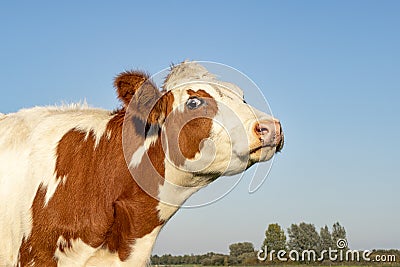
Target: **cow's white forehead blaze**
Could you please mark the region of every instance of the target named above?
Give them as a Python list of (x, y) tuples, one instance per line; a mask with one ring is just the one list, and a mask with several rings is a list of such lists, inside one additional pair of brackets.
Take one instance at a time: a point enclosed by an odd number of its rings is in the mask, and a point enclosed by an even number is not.
[(243, 92), (236, 85), (219, 80), (205, 68), (197, 63), (186, 62), (172, 68), (160, 91), (144, 72), (128, 71), (117, 76), (114, 84), (122, 107), (113, 112), (90, 108), (84, 105), (61, 107), (49, 107), (26, 109), (13, 114), (0, 114), (0, 181), (2, 193), (0, 197), (0, 266), (80, 266), (102, 264), (124, 266), (146, 266), (155, 240), (162, 227), (190, 195), (222, 175), (229, 175), (243, 171), (253, 163), (269, 159), (282, 144), (276, 140), (282, 138), (280, 132), (272, 134), (270, 126), (278, 123), (272, 117), (254, 109), (243, 101)]

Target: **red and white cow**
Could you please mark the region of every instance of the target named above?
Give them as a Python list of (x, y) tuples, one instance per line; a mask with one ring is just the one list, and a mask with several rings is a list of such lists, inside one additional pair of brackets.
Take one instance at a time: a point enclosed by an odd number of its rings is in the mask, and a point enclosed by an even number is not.
[(56, 107), (38, 107), (22, 110), (12, 114), (0, 114), (0, 266), (146, 266), (155, 240), (163, 226), (189, 196), (221, 175), (231, 175), (242, 172), (256, 162), (269, 160), (284, 144), (279, 121), (254, 109), (244, 101), (242, 92), (236, 85), (218, 80), (202, 66), (193, 62), (185, 62), (171, 68), (160, 92), (143, 72), (122, 72), (115, 80), (115, 86), (123, 107), (113, 112), (80, 105)]

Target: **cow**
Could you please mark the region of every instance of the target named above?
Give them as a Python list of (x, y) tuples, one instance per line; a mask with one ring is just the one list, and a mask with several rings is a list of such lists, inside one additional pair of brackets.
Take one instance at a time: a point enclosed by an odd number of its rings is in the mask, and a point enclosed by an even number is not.
[(252, 107), (245, 102), (242, 90), (235, 84), (220, 80), (199, 63), (188, 61), (172, 66), (160, 89), (144, 71), (126, 71), (115, 77), (114, 84), (121, 107), (113, 111), (93, 108), (85, 104), (39, 107), (23, 109), (15, 113), (0, 115), (0, 266), (146, 266), (157, 236), (162, 228), (180, 207), (192, 194), (221, 176), (228, 176), (240, 173), (256, 163), (270, 160), (283, 146), (283, 134), (279, 120)]

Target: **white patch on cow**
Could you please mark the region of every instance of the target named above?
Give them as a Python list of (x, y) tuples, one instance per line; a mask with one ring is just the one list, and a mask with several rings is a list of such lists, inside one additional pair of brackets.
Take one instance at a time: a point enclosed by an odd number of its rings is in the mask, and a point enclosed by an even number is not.
[(131, 254), (128, 259), (120, 264), (121, 267), (125, 267), (132, 266), (143, 267), (147, 266), (150, 260), (150, 256), (156, 239), (162, 227), (158, 226), (158, 227), (154, 228), (152, 232), (142, 237), (143, 238), (136, 239), (131, 247)]
[[(30, 231), (31, 227), (29, 213), (29, 209), (20, 209), (24, 204), (24, 195), (21, 191), (20, 193), (21, 187), (25, 183), (22, 178), (26, 173), (26, 167), (29, 165), (25, 162), (17, 163), (28, 156), (26, 151), (10, 151), (5, 154), (0, 145), (0, 266), (16, 266), (18, 259), (19, 248), (26, 233)], [(0, 124), (0, 144), (3, 138), (4, 127)]]
[(198, 180), (192, 175), (180, 169), (175, 166), (167, 159), (165, 159), (165, 180), (163, 184), (159, 186), (159, 191), (158, 198), (160, 202), (157, 206), (158, 214), (160, 220), (167, 221), (191, 195), (199, 190), (204, 185), (196, 182)]
[(107, 134), (107, 138), (110, 139), (111, 139), (112, 134), (112, 130), (108, 130), (106, 134)]
[[(86, 244), (80, 239), (69, 240), (70, 247), (68, 247), (68, 241), (62, 236), (60, 236), (57, 242), (57, 248), (54, 254), (54, 258), (57, 259), (57, 266), (61, 267), (78, 266), (84, 266), (88, 259), (93, 256), (93, 255), (99, 248), (94, 248)], [(60, 246), (64, 248), (64, 253), (59, 248)]]
[(101, 267), (105, 266), (110, 267), (128, 267), (132, 266), (139, 267), (144, 267), (148, 265), (150, 261), (150, 256), (156, 239), (161, 229), (161, 226), (157, 226), (159, 227), (154, 228), (152, 232), (146, 235), (141, 238), (136, 239), (131, 246), (131, 254), (125, 261), (121, 261), (117, 253), (112, 253), (106, 249), (100, 249), (94, 253), (94, 255), (86, 262), (85, 267)]
[(132, 156), (129, 166), (129, 168), (134, 168), (138, 166), (141, 163), (143, 156), (147, 150), (148, 148), (147, 146), (147, 149), (145, 145), (142, 145), (136, 150)]
[(58, 177), (58, 178), (54, 176), (53, 179), (55, 179), (47, 184), (45, 199), (44, 206), (47, 206), (48, 203), (51, 198), (54, 194), (57, 188), (61, 181), (62, 181), (63, 184), (65, 184), (67, 178), (66, 176), (62, 177)]
[(189, 95), (187, 94), (186, 90), (173, 90), (172, 92), (174, 97), (174, 101), (173, 103), (172, 110), (175, 112), (184, 112), (185, 108), (185, 103), (181, 101), (183, 100), (181, 99), (188, 99)]
[(134, 168), (138, 166), (142, 161), (142, 159), (144, 155), (153, 143), (154, 144), (158, 139), (158, 133), (159, 127), (156, 125), (151, 125), (146, 138), (143, 145), (138, 148), (133, 154), (129, 164), (129, 168)]
[(55, 169), (57, 144), (68, 131), (75, 129), (86, 132), (92, 131), (98, 143), (106, 128), (107, 123), (112, 117), (109, 111), (90, 108), (85, 105), (71, 105), (59, 107), (38, 107), (30, 109), (25, 109), (18, 112), (1, 117), (0, 124), (0, 243), (0, 265), (12, 266), (17, 264), (19, 251), (23, 238), (28, 238), (32, 228), (32, 217), (30, 209), (40, 184), (47, 189), (46, 204), (51, 198), (59, 185), (60, 180), (56, 178)]
[(103, 266), (112, 267), (117, 267), (121, 266), (121, 261), (117, 253), (112, 253), (107, 249), (102, 248), (98, 250), (97, 250), (92, 257), (88, 260), (84, 266), (87, 267), (99, 267)]
[(164, 221), (168, 221), (175, 213), (184, 202), (194, 193), (198, 191), (201, 187), (193, 187), (191, 188), (178, 186), (171, 183), (167, 181), (165, 181), (163, 186), (160, 186), (159, 190), (160, 190), (159, 196), (160, 201), (157, 207), (159, 219)]

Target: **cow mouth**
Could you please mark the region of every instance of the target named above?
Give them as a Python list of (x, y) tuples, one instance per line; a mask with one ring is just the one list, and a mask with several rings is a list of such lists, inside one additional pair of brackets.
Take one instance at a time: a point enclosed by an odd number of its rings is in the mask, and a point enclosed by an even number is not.
[(283, 142), (278, 143), (280, 144), (274, 145), (261, 145), (257, 147), (250, 150), (250, 154), (253, 154), (263, 149), (268, 148), (274, 148), (276, 149), (275, 153), (281, 152), (281, 151), (283, 147)]
[(276, 148), (275, 153), (281, 152), (283, 148), (284, 144), (284, 136), (282, 133), (278, 143), (270, 144), (263, 144), (256, 147), (250, 150), (250, 154), (256, 153), (256, 152), (265, 148)]
[(252, 154), (256, 153), (261, 150), (268, 147), (269, 148), (276, 148), (276, 151), (274, 152), (281, 152), (282, 146), (278, 145), (265, 145), (263, 146), (259, 146), (250, 150), (250, 154)]
[(273, 146), (266, 145), (264, 146), (259, 146), (250, 150), (250, 154), (252, 154), (258, 152), (258, 151), (264, 149), (262, 148), (271, 147)]

